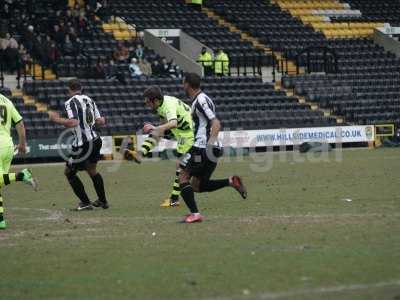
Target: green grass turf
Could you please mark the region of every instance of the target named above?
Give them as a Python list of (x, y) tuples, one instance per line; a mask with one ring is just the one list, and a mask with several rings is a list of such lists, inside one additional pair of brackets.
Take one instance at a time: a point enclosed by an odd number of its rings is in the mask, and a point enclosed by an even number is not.
[[(228, 189), (209, 194), (197, 195), (199, 205), (206, 218), (205, 223), (187, 225), (177, 223), (187, 211), (185, 207), (174, 209), (160, 209), (159, 204), (169, 193), (174, 167), (173, 161), (148, 162), (141, 165), (102, 163), (100, 169), (105, 179), (108, 196), (112, 206), (109, 210), (75, 213), (68, 210), (76, 203), (63, 174), (63, 165), (31, 167), (41, 184), (41, 190), (35, 194), (26, 185), (16, 184), (3, 189), (8, 229), (0, 232), (0, 299), (222, 299), (400, 299), (400, 204), (399, 187), (400, 161), (399, 150), (346, 150), (341, 156), (334, 153), (316, 162), (305, 155), (282, 153), (257, 155), (258, 160), (267, 158), (272, 169), (266, 172), (254, 172), (254, 163), (248, 158), (238, 162), (221, 162), (213, 178), (217, 178), (237, 173), (243, 176), (248, 186), (249, 198), (243, 202), (234, 190)], [(94, 198), (94, 191), (86, 174), (80, 174), (90, 195)]]

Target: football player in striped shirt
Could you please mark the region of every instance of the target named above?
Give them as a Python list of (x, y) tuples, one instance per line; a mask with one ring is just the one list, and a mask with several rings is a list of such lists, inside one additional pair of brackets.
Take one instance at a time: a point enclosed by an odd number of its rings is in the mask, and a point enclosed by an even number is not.
[[(105, 209), (109, 207), (106, 197), (103, 178), (97, 170), (97, 164), (101, 157), (100, 151), (102, 146), (102, 141), (100, 135), (95, 131), (95, 126), (105, 126), (105, 118), (101, 116), (96, 104), (91, 98), (86, 95), (82, 94), (82, 86), (78, 80), (73, 79), (69, 81), (68, 87), (71, 98), (65, 102), (65, 108), (68, 118), (62, 118), (59, 113), (52, 111), (49, 112), (50, 120), (56, 123), (72, 129), (74, 139), (72, 145), (72, 154), (66, 163), (65, 171), (65, 175), (73, 191), (80, 201), (78, 205), (74, 210), (78, 211), (87, 210), (92, 210), (93, 206)], [(98, 199), (92, 203), (87, 195), (83, 184), (77, 174), (78, 171), (86, 171), (92, 180)]]
[(199, 211), (194, 197), (194, 193), (212, 192), (227, 187), (232, 187), (240, 194), (243, 199), (247, 199), (247, 191), (240, 176), (234, 175), (224, 179), (210, 179), (216, 168), (218, 159), (222, 154), (221, 146), (218, 140), (219, 131), (221, 127), (220, 122), (216, 115), (215, 104), (201, 89), (201, 77), (195, 73), (185, 73), (183, 84), (185, 91), (192, 101), (191, 113), (195, 124), (195, 139), (194, 144), (190, 151), (185, 165), (180, 174), (180, 183), (181, 195), (191, 213), (185, 217), (184, 222), (189, 223), (201, 222), (203, 218)]

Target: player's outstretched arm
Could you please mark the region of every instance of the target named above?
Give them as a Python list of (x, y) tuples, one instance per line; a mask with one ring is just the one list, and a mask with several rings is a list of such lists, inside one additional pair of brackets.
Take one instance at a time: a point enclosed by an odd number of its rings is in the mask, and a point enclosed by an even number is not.
[(79, 125), (79, 121), (75, 119), (68, 119), (60, 117), (60, 114), (57, 112), (53, 111), (49, 111), (48, 113), (49, 115), (49, 119), (54, 122), (58, 124), (62, 125), (66, 127), (71, 128), (75, 127)]
[(170, 130), (176, 128), (178, 125), (178, 123), (176, 119), (172, 119), (166, 123), (159, 126), (155, 127), (153, 131), (152, 130), (152, 135), (159, 138), (164, 136), (165, 132), (168, 130)]
[(97, 126), (105, 126), (106, 122), (105, 118), (103, 117), (99, 117), (101, 118), (96, 118), (95, 123)]
[(18, 142), (19, 140), (18, 148), (18, 152), (22, 154), (25, 154), (26, 152), (26, 133), (23, 121), (19, 121), (15, 126), (18, 136)]

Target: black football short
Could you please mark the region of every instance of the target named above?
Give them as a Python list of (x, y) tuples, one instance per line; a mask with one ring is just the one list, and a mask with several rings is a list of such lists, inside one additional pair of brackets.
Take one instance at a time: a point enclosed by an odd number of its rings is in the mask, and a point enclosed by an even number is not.
[(190, 176), (194, 176), (203, 180), (207, 180), (211, 178), (212, 174), (215, 170), (217, 165), (217, 160), (221, 155), (221, 149), (217, 148), (213, 149), (211, 155), (207, 155), (207, 149), (203, 148), (192, 147), (188, 152), (181, 157), (180, 162), (181, 167), (189, 172)]
[(77, 171), (81, 171), (86, 169), (88, 164), (97, 163), (101, 158), (100, 151), (102, 147), (102, 141), (100, 137), (92, 141), (84, 143), (82, 146), (76, 147), (72, 147), (72, 154), (67, 162), (67, 166), (72, 169)]

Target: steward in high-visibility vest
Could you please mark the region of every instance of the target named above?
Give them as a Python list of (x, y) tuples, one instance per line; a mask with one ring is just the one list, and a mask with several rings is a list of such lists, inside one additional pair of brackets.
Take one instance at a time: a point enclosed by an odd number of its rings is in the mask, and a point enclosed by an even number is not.
[(218, 50), (217, 54), (214, 60), (214, 71), (217, 76), (225, 76), (229, 74), (229, 58), (227, 54), (221, 49), (219, 50)]
[(211, 53), (207, 51), (207, 50), (204, 46), (198, 58), (198, 63), (199, 63), (203, 66), (204, 70), (204, 75), (206, 76), (210, 76), (212, 75), (213, 63), (213, 58)]

